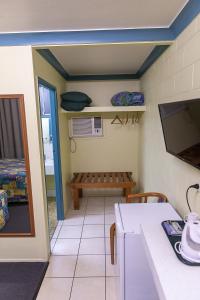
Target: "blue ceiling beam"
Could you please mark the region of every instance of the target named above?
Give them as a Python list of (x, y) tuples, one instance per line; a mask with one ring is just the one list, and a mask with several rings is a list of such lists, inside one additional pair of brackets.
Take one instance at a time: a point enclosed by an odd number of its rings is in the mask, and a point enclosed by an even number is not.
[(135, 74), (105, 74), (101, 75), (70, 75), (68, 79), (68, 81), (82, 81), (87, 80), (85, 81), (96, 80), (129, 80), (138, 79), (138, 76)]
[(39, 49), (37, 50), (54, 68), (59, 72), (62, 77), (68, 81), (80, 81), (101, 80), (132, 80), (141, 78), (141, 77), (150, 67), (158, 58), (169, 46), (170, 45), (160, 45), (155, 47), (139, 69), (136, 74), (108, 74), (96, 75), (98, 74), (90, 75), (72, 75), (68, 74), (49, 49)]
[[(130, 29), (108, 30), (78, 31), (46, 32), (17, 33), (9, 34), (0, 34), (0, 46), (9, 46), (30, 45), (35, 46), (48, 45), (97, 44), (121, 43), (162, 42), (165, 44), (169, 41), (173, 41), (191, 22), (200, 12), (200, 0), (189, 0), (189, 1), (169, 28)], [(66, 80), (94, 80), (129, 79), (135, 79), (141, 77), (146, 71), (167, 48), (169, 46), (166, 45), (162, 46), (156, 46), (136, 74), (121, 74), (117, 75), (113, 74), (107, 75), (92, 75), (70, 76), (64, 69), (52, 53), (47, 49), (40, 49), (39, 52)]]
[(177, 37), (192, 21), (200, 12), (200, 0), (189, 0), (189, 1), (177, 17), (172, 24), (171, 23), (170, 29), (174, 34), (175, 37)]
[(89, 81), (90, 80), (123, 80), (138, 79), (138, 76), (135, 74), (112, 74), (104, 75), (106, 74), (100, 75), (69, 75), (60, 63), (52, 53), (49, 49), (37, 49), (38, 53), (62, 76), (65, 80), (72, 81), (81, 81), (85, 80)]
[(63, 78), (67, 80), (69, 79), (69, 75), (57, 59), (52, 53), (49, 49), (37, 49), (38, 53), (53, 67), (54, 67)]
[(170, 45), (159, 45), (154, 48), (150, 54), (146, 59), (136, 74), (137, 77), (138, 75), (138, 78), (142, 77), (142, 76), (161, 55), (169, 46)]
[(144, 42), (171, 41), (174, 39), (174, 35), (169, 28), (154, 28), (152, 29), (131, 29), (109, 30), (78, 31), (47, 32), (18, 33), (0, 34), (0, 46), (30, 45), (34, 46), (47, 45), (54, 45), (89, 44), (115, 43)]

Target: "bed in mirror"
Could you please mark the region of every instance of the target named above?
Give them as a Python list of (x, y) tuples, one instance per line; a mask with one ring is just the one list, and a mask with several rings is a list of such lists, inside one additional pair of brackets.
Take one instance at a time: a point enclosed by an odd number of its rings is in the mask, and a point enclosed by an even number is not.
[(24, 99), (23, 95), (0, 95), (0, 237), (5, 236), (35, 236), (32, 199), (31, 182), (29, 161), (28, 148), (26, 123), (25, 114)]

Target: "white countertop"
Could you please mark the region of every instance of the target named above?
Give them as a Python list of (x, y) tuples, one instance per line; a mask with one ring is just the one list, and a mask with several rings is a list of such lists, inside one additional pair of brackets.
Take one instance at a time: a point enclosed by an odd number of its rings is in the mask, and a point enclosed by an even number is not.
[(170, 219), (175, 219), (179, 220), (181, 218), (180, 217), (169, 203), (136, 203), (132, 204), (120, 204), (118, 205), (122, 221), (123, 227), (124, 232), (128, 232), (141, 233), (141, 225), (147, 224), (148, 225), (153, 225), (161, 227), (161, 222)]
[(179, 261), (174, 252), (162, 227), (151, 225), (147, 225), (143, 224), (142, 228), (147, 248), (147, 254), (152, 271), (160, 298), (160, 299), (175, 300), (196, 300), (200, 299), (200, 267), (195, 267), (188, 266)]
[[(126, 232), (134, 232), (137, 234), (143, 232), (144, 244), (146, 247), (146, 251), (149, 263), (155, 282), (160, 300), (196, 300), (200, 299), (200, 267), (194, 267), (188, 266), (179, 261), (161, 225), (162, 221), (171, 219), (180, 220), (179, 216), (170, 204), (166, 203), (167, 204), (135, 204), (131, 207), (126, 204), (119, 205), (120, 207), (120, 213), (122, 217), (124, 230)], [(126, 214), (126, 219), (122, 216)]]

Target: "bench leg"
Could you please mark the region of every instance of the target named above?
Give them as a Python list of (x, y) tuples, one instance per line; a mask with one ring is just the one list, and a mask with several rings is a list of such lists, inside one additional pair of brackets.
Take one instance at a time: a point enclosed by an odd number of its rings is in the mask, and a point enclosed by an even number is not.
[(83, 194), (83, 193), (82, 189), (77, 190), (79, 191), (79, 198), (82, 198)]
[(131, 188), (126, 188), (125, 191), (126, 203), (128, 203), (128, 195), (131, 194)]
[(123, 188), (123, 196), (126, 197), (126, 188)]
[(77, 210), (80, 208), (79, 199), (79, 193), (78, 189), (74, 188), (72, 189), (71, 190), (72, 193), (73, 207), (76, 211)]
[(110, 242), (111, 258), (111, 264), (112, 264), (116, 263), (114, 262), (114, 258), (115, 252), (114, 254), (115, 242), (116, 230), (116, 226), (114, 222), (110, 227)]

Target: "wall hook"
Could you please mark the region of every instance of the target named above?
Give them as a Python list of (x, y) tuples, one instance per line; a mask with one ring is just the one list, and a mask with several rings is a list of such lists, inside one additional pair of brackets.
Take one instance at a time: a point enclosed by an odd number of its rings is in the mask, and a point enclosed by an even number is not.
[(123, 123), (119, 116), (117, 114), (113, 120), (112, 120), (111, 124), (118, 124), (123, 125)]

